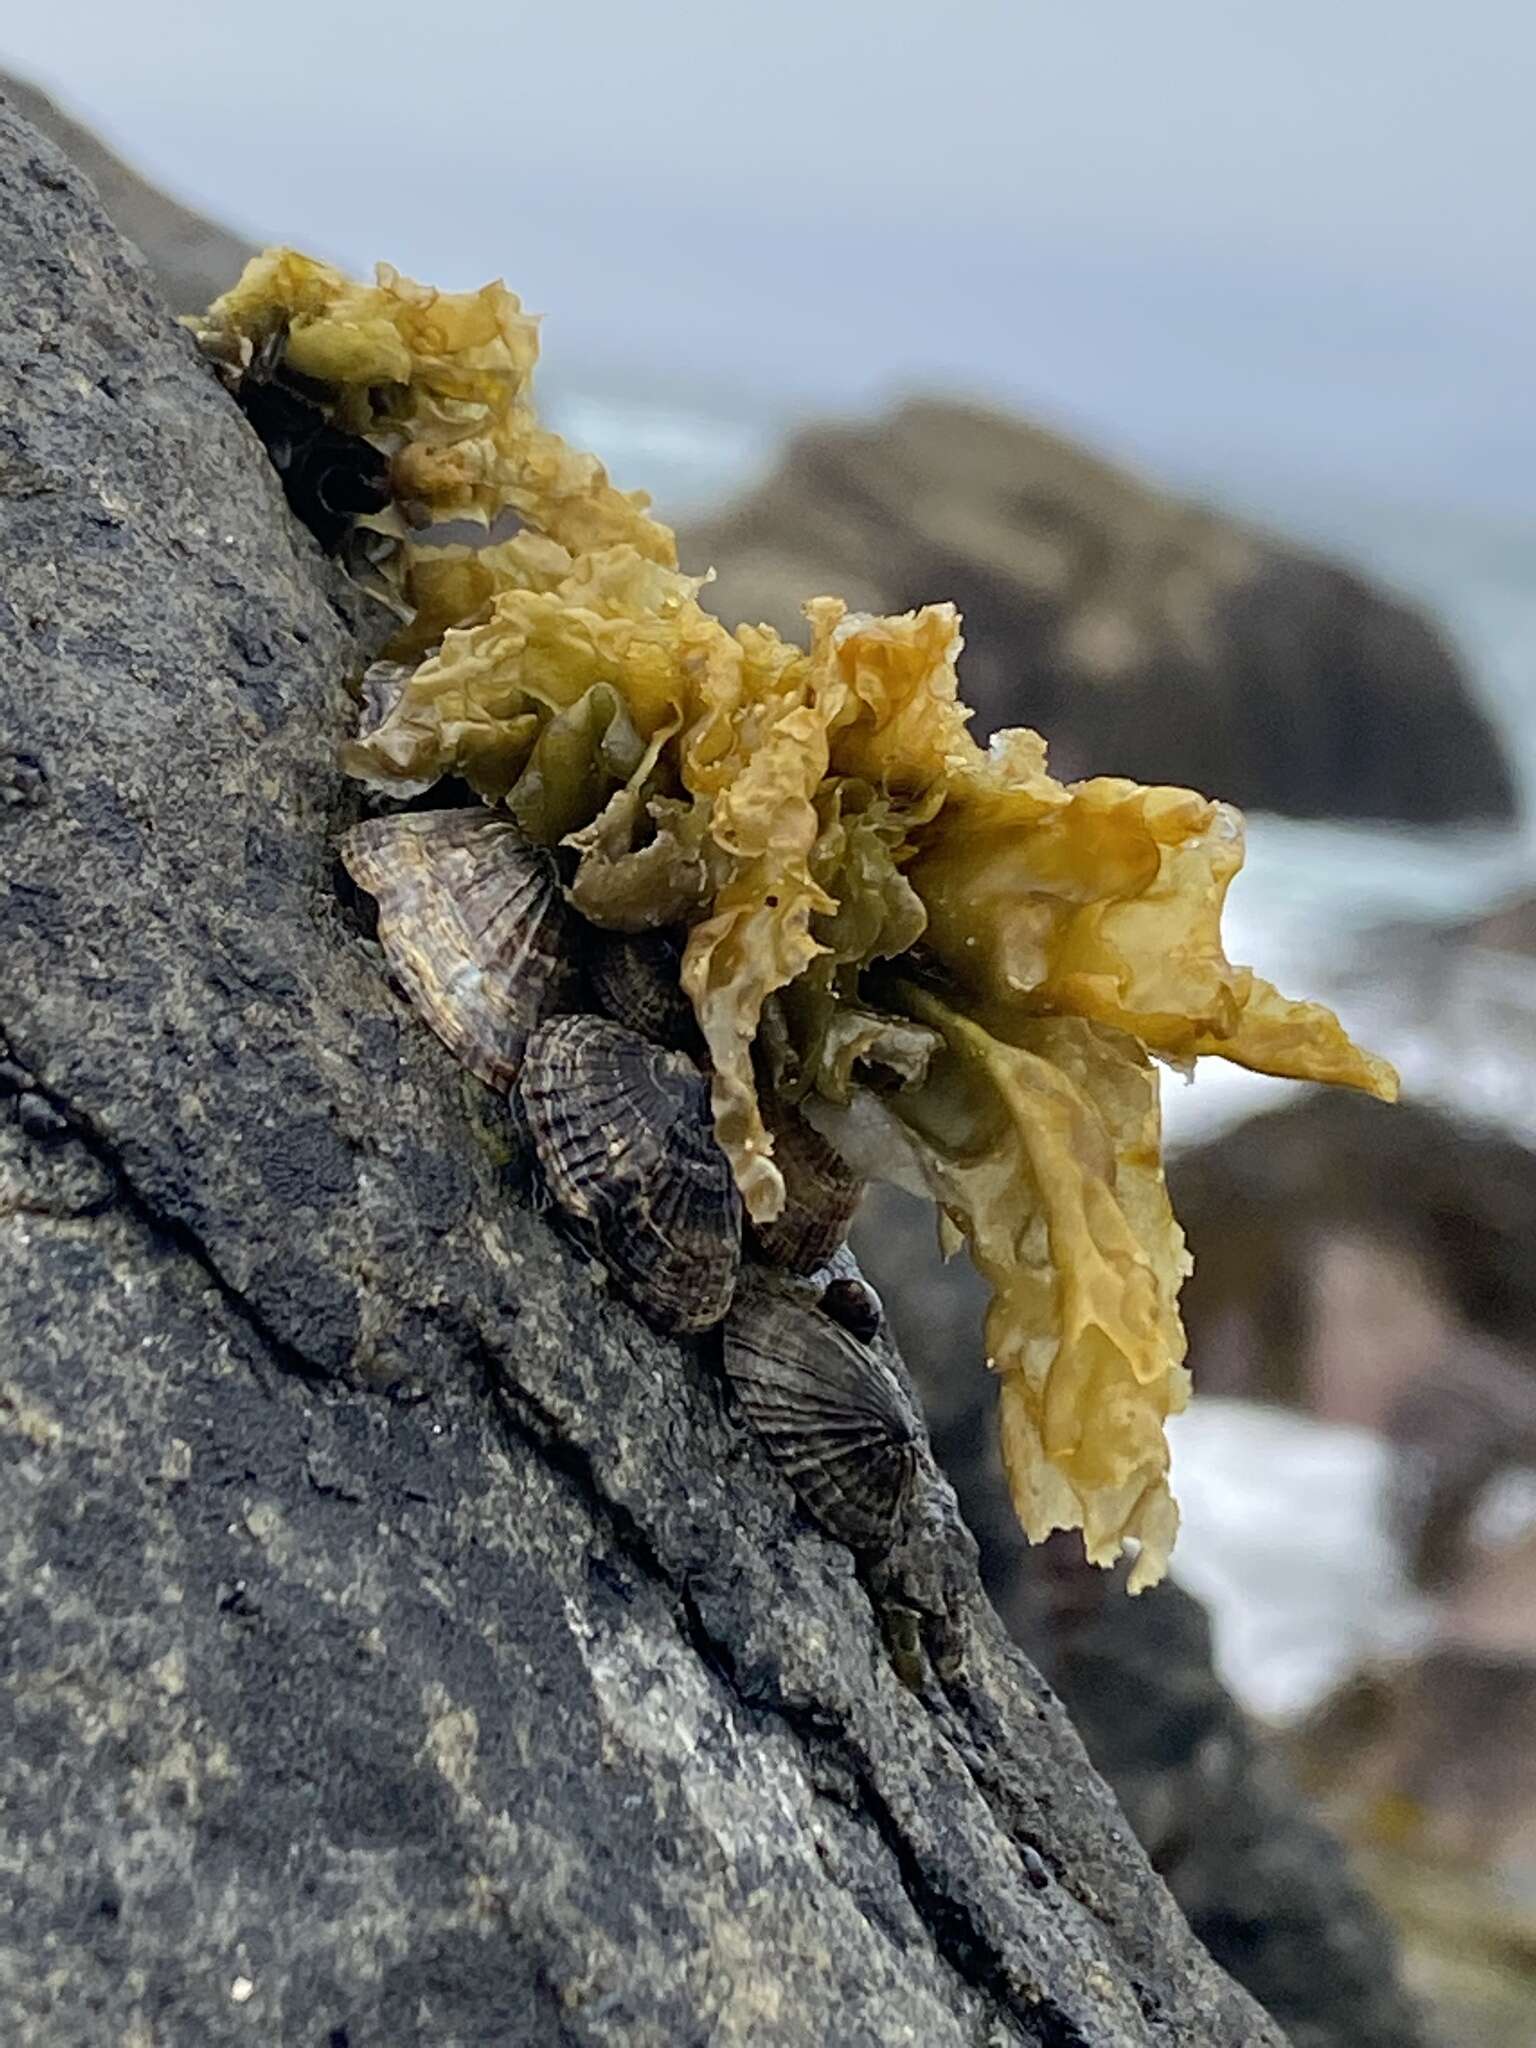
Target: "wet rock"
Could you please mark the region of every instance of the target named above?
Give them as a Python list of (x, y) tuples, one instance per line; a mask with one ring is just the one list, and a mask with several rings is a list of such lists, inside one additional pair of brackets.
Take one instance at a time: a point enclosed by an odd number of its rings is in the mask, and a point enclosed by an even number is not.
[(887, 612), (952, 597), (965, 614), (965, 695), (978, 709), (977, 731), (1026, 723), (1048, 735), (1059, 776), (1113, 773), (1192, 786), (1246, 806), (1298, 816), (1445, 822), (1513, 816), (1512, 773), (1445, 637), (1426, 615), (1337, 563), (1154, 488), (1036, 425), (964, 405), (923, 400), (869, 423), (815, 426), (792, 443), (775, 474), (737, 505), (683, 535), (683, 559), (720, 570), (704, 599), (729, 623), (761, 620), (798, 634), (804, 597), (833, 590), (855, 607)]
[[(1245, 1123), (1174, 1161), (1169, 1179), (1197, 1261), (1185, 1299), (1196, 1382), (1369, 1428), (1382, 1439), (1397, 1575), (1413, 1582), (1428, 1643), (1365, 1663), (1308, 1720), (1290, 1742), (1307, 1788), (1359, 1854), (1364, 1874), (1403, 1928), (1406, 1977), (1431, 1999), (1444, 2038), (1459, 2045), (1524, 2041), (1536, 1996), (1536, 1618), (1536, 1322), (1536, 1151), (1507, 1133), (1413, 1102), (1376, 1116), (1378, 1105), (1313, 1097)], [(1471, 949), (1520, 951), (1526, 918), (1517, 908), (1414, 943), (1414, 966), (1465, 961)]]
[[(334, 891), (334, 840), (356, 807), (334, 764), (371, 625), (288, 512), (259, 446), (58, 152), (0, 107), (0, 431), (24, 490), (0, 490), (0, 736), (40, 771), (40, 801), (0, 808), (0, 1053), (10, 1077), (0, 1173), (0, 1764), (9, 1906), (0, 1930), (0, 2037), (34, 2044), (288, 2042), (1052, 2044), (1052, 2048), (1280, 2048), (1280, 2034), (1193, 1940), (1041, 1678), (977, 1605), (962, 1675), (901, 1685), (851, 1553), (816, 1533), (726, 1397), (713, 1360), (651, 1334), (510, 1190), (505, 1109), (406, 1018)], [(971, 1555), (946, 1490), (933, 1489), (936, 1538), (963, 1593)], [(24, 1129), (13, 1105), (36, 1095), (65, 1130)], [(243, 884), (250, 847), (261, 847), (262, 888)], [(282, 624), (249, 646), (251, 617)]]
[(1453, 938), (1479, 948), (1503, 954), (1513, 954), (1526, 959), (1536, 959), (1536, 897), (1528, 895), (1505, 900), (1497, 904), (1485, 914), (1455, 929)]
[[(1174, 1203), (1197, 1257), (1183, 1300), (1196, 1366), (1218, 1391), (1277, 1399), (1379, 1426), (1405, 1381), (1437, 1366), (1469, 1334), (1528, 1352), (1536, 1336), (1536, 1152), (1492, 1129), (1410, 1101), (1390, 1107), (1341, 1093), (1308, 1095), (1175, 1157), (1168, 1173)], [(1377, 1398), (1344, 1378), (1358, 1345), (1368, 1343), (1391, 1381)], [(1374, 1343), (1368, 1325), (1385, 1311), (1393, 1318), (1394, 1343)]]
[(1301, 1777), (1334, 1827), (1351, 1840), (1356, 1863), (1404, 1931), (1404, 1975), (1431, 2008), (1443, 2048), (1526, 2048), (1536, 2001), (1536, 1668), (1528, 1658), (1449, 1642), (1407, 1667), (1387, 1667), (1360, 1674), (1289, 1743)]
[(1134, 1827), (1201, 1937), (1280, 2022), (1293, 2048), (1406, 2048), (1435, 2038), (1398, 1974), (1399, 1945), (1383, 1912), (1368, 1900), (1341, 1844), (1299, 1805), (1294, 1776), (1276, 1746), (1253, 1728), (1213, 1674), (1209, 1622), (1198, 1602), (1169, 1583), (1131, 1602), (1119, 1598), (1123, 1572), (1108, 1581), (1057, 1538), (1029, 1581), (1019, 1632), (1069, 1706), (1097, 1764), (1111, 1781)]

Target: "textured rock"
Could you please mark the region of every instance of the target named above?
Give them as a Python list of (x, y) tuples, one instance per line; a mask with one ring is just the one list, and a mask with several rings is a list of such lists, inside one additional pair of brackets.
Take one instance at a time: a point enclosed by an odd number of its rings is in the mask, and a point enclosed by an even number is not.
[(1050, 736), (1057, 774), (1113, 773), (1190, 785), (1246, 806), (1290, 814), (1439, 822), (1513, 815), (1512, 774), (1451, 650), (1428, 618), (1339, 565), (1154, 489), (1038, 426), (962, 405), (921, 401), (869, 424), (814, 427), (791, 445), (775, 474), (737, 506), (683, 536), (683, 560), (720, 570), (705, 599), (728, 622), (761, 620), (798, 634), (802, 598), (828, 589), (879, 612), (952, 597), (965, 613), (965, 688), (982, 730), (1027, 723)]
[(930, 1211), (910, 1197), (879, 1187), (868, 1197), (854, 1237), (866, 1274), (880, 1288), (897, 1341), (914, 1364), (941, 1463), (957, 1488), (963, 1515), (979, 1541), (986, 1590), (1006, 1624), (1060, 1693), (1097, 1767), (1107, 1777), (1145, 1848), (1202, 1940), (1280, 2022), (1294, 2048), (1418, 2048), (1429, 2039), (1400, 1979), (1396, 1940), (1333, 1839), (1305, 1809), (1281, 1757), (1252, 1729), (1214, 1674), (1208, 1621), (1198, 1604), (1171, 1582), (1129, 1601), (1117, 1580), (1084, 1565), (1076, 1538), (1057, 1538), (1035, 1550), (1025, 1544), (1010, 1505), (997, 1445), (996, 1388), (982, 1366), (983, 1287), (964, 1261), (938, 1264)]
[[(283, 503), (258, 448), (63, 158), (0, 109), (0, 651), (0, 1017), (6, 1090), (0, 1176), (0, 1600), (4, 1613), (0, 2038), (37, 2044), (398, 2043), (1023, 2043), (1045, 2048), (1279, 2046), (1280, 2034), (1192, 1940), (1048, 1689), (979, 1607), (962, 1676), (909, 1691), (895, 1678), (852, 1556), (814, 1531), (727, 1401), (710, 1357), (653, 1337), (512, 1193), (500, 1110), (403, 1011), (334, 893), (333, 843), (353, 803), (334, 766), (361, 622)], [(969, 1553), (940, 1495), (961, 1588)]]
[[(1174, 1159), (1168, 1173), (1174, 1201), (1198, 1258), (1183, 1298), (1194, 1356), (1221, 1391), (1271, 1398), (1335, 1413), (1328, 1387), (1361, 1329), (1327, 1347), (1334, 1358), (1318, 1356), (1320, 1285), (1343, 1242), (1374, 1248), (1367, 1309), (1378, 1314), (1389, 1300), (1400, 1303), (1398, 1352), (1418, 1351), (1418, 1372), (1438, 1371), (1469, 1331), (1527, 1354), (1536, 1338), (1536, 1152), (1498, 1133), (1414, 1102), (1388, 1107), (1352, 1095), (1315, 1093), (1248, 1122)], [(1354, 1405), (1341, 1418), (1385, 1426), (1387, 1402), (1370, 1413)]]
[(1400, 1946), (1385, 1914), (1368, 1896), (1338, 1839), (1300, 1806), (1293, 1773), (1274, 1745), (1254, 1730), (1214, 1675), (1209, 1622), (1198, 1602), (1169, 1583), (1133, 1602), (1069, 1551), (1016, 1576), (1015, 1630), (1061, 1692), (1098, 1768), (1109, 1778), (1140, 1839), (1202, 1939), (1280, 2022), (1293, 2048), (1429, 2048), (1434, 2036), (1400, 1976)]

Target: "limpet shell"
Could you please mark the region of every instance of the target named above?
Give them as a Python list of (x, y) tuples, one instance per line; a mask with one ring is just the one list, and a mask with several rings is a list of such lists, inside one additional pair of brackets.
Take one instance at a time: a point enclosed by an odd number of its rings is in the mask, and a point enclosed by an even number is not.
[(589, 979), (600, 1008), (609, 1017), (652, 1042), (670, 1049), (692, 1051), (702, 1043), (692, 1007), (679, 982), (683, 947), (679, 936), (668, 930), (627, 935), (594, 931), (590, 932)]
[(590, 1234), (598, 1254), (628, 1298), (661, 1329), (696, 1333), (720, 1322), (729, 1307), (740, 1260), (742, 1209), (728, 1161), (714, 1138), (707, 1082), (687, 1055), (657, 1047), (610, 1019), (571, 1014), (542, 1026), (529, 1041), (520, 1090), (540, 1168), (558, 1206)]
[(826, 1264), (844, 1241), (867, 1185), (829, 1142), (791, 1105), (769, 1101), (764, 1106), (765, 1121), (773, 1139), (773, 1160), (785, 1183), (785, 1202), (780, 1214), (770, 1222), (753, 1225), (755, 1237), (768, 1263), (796, 1274), (810, 1274)]
[(414, 1006), (465, 1066), (489, 1085), (505, 1093), (516, 1080), (529, 1036), (545, 1018), (575, 1005), (581, 992), (579, 928), (563, 897), (553, 856), (527, 843), (509, 819), (478, 806), (459, 810), (400, 813), (363, 822), (341, 840), (341, 858), (355, 882), (378, 900), (380, 943), (395, 974)]
[(875, 1353), (814, 1304), (782, 1286), (745, 1282), (726, 1322), (723, 1349), (725, 1371), (740, 1402), (812, 1517), (828, 1532), (854, 1549), (882, 1551), (893, 1543), (917, 1470), (917, 1429), (892, 1376)]

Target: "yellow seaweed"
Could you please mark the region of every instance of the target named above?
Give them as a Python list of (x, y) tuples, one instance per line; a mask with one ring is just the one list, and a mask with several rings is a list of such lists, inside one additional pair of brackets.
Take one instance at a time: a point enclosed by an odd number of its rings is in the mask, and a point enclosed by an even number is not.
[(1270, 1074), (1352, 1085), (1388, 1100), (1396, 1099), (1396, 1077), (1389, 1065), (1354, 1046), (1333, 1014), (1318, 1004), (1294, 1002), (1224, 956), (1219, 925), (1227, 891), (1243, 860), (1242, 821), (1234, 809), (1184, 790), (1100, 777), (1068, 788), (1051, 782), (1037, 735), (1008, 734), (999, 758), (1028, 760), (1028, 772), (1015, 787), (993, 772), (959, 778), (907, 873), (928, 909), (927, 945), (969, 996), (1012, 1012), (1080, 1014), (1124, 1030), (1174, 1060), (1214, 1054)]
[[(992, 1291), (986, 1334), (1013, 1503), (1030, 1538), (1077, 1527), (1096, 1563), (1138, 1544), (1132, 1591), (1161, 1577), (1176, 1530), (1163, 1423), (1189, 1396), (1177, 1292), (1190, 1263), (1163, 1184), (1156, 1055), (1181, 1062), (1216, 1055), (1268, 1073), (1348, 1084), (1391, 1100), (1397, 1077), (1320, 1005), (1291, 1001), (1223, 952), (1220, 916), (1244, 849), (1238, 813), (1192, 792), (1103, 777), (1066, 786), (1050, 775), (1044, 739), (1022, 728), (977, 745), (959, 691), (960, 617), (945, 603), (889, 619), (850, 614), (834, 597), (811, 599), (803, 647), (758, 626), (729, 631), (705, 611), (649, 501), (539, 425), (531, 397), (538, 325), (503, 286), (440, 294), (382, 266), (369, 286), (286, 249), (261, 256), (195, 327), (204, 348), (238, 373), (271, 352), (322, 391), (334, 421), (387, 453), (398, 509), (373, 521), (397, 537), (396, 576), (410, 615), (391, 645), (379, 720), (344, 751), (350, 773), (403, 796), (455, 774), (537, 840), (573, 850), (572, 903), (593, 922), (623, 932), (686, 925), (681, 974), (710, 1055), (715, 1128), (751, 1216), (769, 1222), (785, 1199), (760, 1096), (802, 1103), (818, 1126), (882, 1130), (933, 1193), (946, 1239), (963, 1238)], [(513, 513), (520, 530), (479, 550), (444, 544), (421, 524), (465, 517), (487, 527)]]
[(538, 323), (499, 281), (472, 292), (448, 293), (418, 284), (382, 263), (369, 285), (289, 248), (273, 248), (250, 260), (240, 280), (191, 325), (201, 344), (220, 359), (242, 366), (264, 344), (281, 337), (287, 368), (330, 389), (338, 425), (376, 440), (392, 454), (396, 490), (424, 521), (461, 518), (487, 525), (508, 510), (574, 552), (625, 543), (657, 561), (676, 563), (671, 530), (648, 517), (646, 494), (618, 492), (595, 457), (575, 451), (539, 423), (532, 405), (531, 378), (538, 355)]
[(1132, 1591), (1161, 1579), (1176, 1529), (1163, 1424), (1189, 1397), (1176, 1295), (1190, 1263), (1161, 1178), (1159, 1082), (1151, 1060), (1133, 1038), (1088, 1019), (1064, 1016), (977, 1022), (917, 986), (902, 983), (898, 994), (913, 1016), (939, 1031), (946, 1047), (917, 1089), (889, 1098), (888, 1110), (906, 1129), (929, 1186), (993, 1290), (985, 1327), (989, 1365), (999, 1374), (1004, 1461), (1017, 1514), (1032, 1541), (1057, 1528), (1081, 1527), (1089, 1560), (1111, 1565), (1129, 1538), (1140, 1544)]

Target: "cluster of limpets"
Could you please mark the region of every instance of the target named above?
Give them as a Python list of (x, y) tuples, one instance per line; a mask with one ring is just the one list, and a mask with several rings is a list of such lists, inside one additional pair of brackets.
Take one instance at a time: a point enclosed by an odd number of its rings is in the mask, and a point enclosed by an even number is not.
[(917, 1423), (872, 1343), (881, 1317), (872, 1291), (846, 1274), (805, 1290), (772, 1285), (771, 1270), (815, 1277), (842, 1244), (862, 1187), (835, 1152), (786, 1106), (774, 1134), (790, 1198), (772, 1226), (753, 1232), (714, 1131), (701, 1042), (677, 980), (678, 939), (667, 932), (628, 937), (594, 929), (566, 901), (556, 854), (526, 841), (507, 817), (480, 806), (377, 816), (351, 829), (340, 848), (350, 876), (377, 902), (379, 943), (404, 994), (467, 1069), (509, 1098), (547, 1196), (627, 1298), (660, 1329), (688, 1335), (723, 1327), (723, 1363), (741, 1404), (813, 1518), (854, 1550), (880, 1552), (894, 1543), (917, 1472)]

